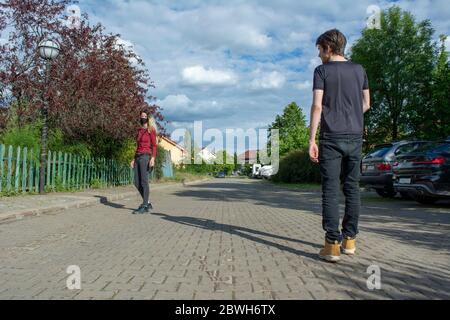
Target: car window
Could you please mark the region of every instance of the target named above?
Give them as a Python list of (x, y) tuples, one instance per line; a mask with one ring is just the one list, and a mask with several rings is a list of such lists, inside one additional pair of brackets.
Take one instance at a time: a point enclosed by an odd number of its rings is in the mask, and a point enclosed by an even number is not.
[(377, 146), (373, 151), (369, 152), (366, 156), (366, 158), (381, 158), (385, 156), (389, 151), (392, 147), (392, 145), (383, 145), (381, 146)]
[(450, 143), (442, 142), (431, 142), (433, 143), (428, 143), (420, 146), (420, 147), (416, 150), (420, 152), (424, 152), (428, 151), (437, 153), (442, 152), (450, 152)]
[(404, 145), (402, 145), (396, 149), (395, 154), (396, 156), (401, 154), (410, 153), (415, 151), (422, 146), (428, 143), (408, 143)]
[(450, 143), (442, 143), (441, 145), (437, 146), (431, 151), (438, 153), (445, 153), (450, 152)]

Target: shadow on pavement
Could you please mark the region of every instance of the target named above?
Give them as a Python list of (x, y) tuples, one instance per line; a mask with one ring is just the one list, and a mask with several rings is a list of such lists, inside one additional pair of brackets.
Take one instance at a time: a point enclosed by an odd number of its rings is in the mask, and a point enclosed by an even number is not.
[(180, 197), (186, 197), (195, 198), (203, 201), (248, 202), (252, 202), (252, 204), (279, 208), (299, 210), (320, 213), (321, 207), (321, 199), (316, 199), (307, 203), (298, 195), (317, 195), (317, 192), (295, 191), (289, 191), (285, 189), (280, 189), (268, 183), (236, 183), (230, 182), (228, 183), (207, 183), (194, 186), (186, 190), (177, 191), (173, 194)]
[[(433, 270), (431, 266), (424, 264), (409, 263), (404, 260), (397, 260), (395, 261), (389, 261), (390, 266), (381, 266), (381, 289), (372, 291), (367, 288), (366, 281), (369, 275), (364, 268), (357, 268), (353, 271), (344, 270), (340, 264), (323, 270), (316, 271), (319, 276), (324, 277), (330, 277), (330, 272), (333, 279), (341, 286), (345, 288), (353, 288), (350, 293), (355, 299), (393, 299), (397, 300), (422, 299), (449, 299), (450, 295), (448, 291), (450, 284), (448, 273), (444, 274), (438, 270)], [(372, 264), (368, 262), (367, 267)]]
[[(373, 201), (367, 200), (363, 197), (360, 226), (362, 231), (370, 232), (380, 236), (386, 236), (401, 242), (435, 250), (440, 249), (449, 250), (450, 242), (450, 210), (445, 209), (447, 205), (444, 201), (442, 205), (425, 206), (411, 201)], [(230, 181), (231, 182), (213, 182), (196, 185), (188, 189), (174, 192), (174, 196), (195, 198), (202, 201), (249, 202), (256, 205), (295, 210), (301, 210), (306, 214), (321, 215), (321, 193), (281, 189), (274, 185), (252, 181), (239, 183)], [(340, 199), (342, 206), (344, 199), (342, 195)], [(341, 206), (341, 217), (344, 210)]]
[(209, 219), (204, 219), (182, 216), (171, 216), (161, 213), (152, 213), (152, 215), (159, 216), (165, 220), (185, 225), (213, 231), (220, 231), (229, 233), (229, 234), (238, 236), (264, 245), (271, 246), (280, 250), (289, 252), (297, 255), (306, 257), (315, 260), (319, 260), (317, 254), (313, 254), (292, 248), (267, 240), (257, 237), (256, 235), (280, 239), (283, 240), (295, 242), (310, 246), (316, 249), (322, 248), (317, 244), (272, 234), (243, 227), (225, 224), (221, 224)]
[(121, 204), (110, 202), (106, 199), (108, 198), (104, 196), (102, 196), (97, 195), (93, 197), (95, 197), (100, 199), (101, 204), (108, 206), (115, 209), (120, 209), (133, 211), (134, 210), (138, 208), (128, 208)]

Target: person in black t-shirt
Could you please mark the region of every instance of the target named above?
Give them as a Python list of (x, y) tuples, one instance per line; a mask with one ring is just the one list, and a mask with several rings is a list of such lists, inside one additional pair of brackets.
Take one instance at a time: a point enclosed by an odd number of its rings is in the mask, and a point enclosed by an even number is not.
[[(311, 110), (310, 135), (310, 144), (309, 153), (312, 161), (319, 164), (322, 178), (323, 222), (323, 228), (326, 233), (325, 245), (318, 255), (323, 259), (332, 262), (339, 262), (341, 253), (352, 255), (356, 252), (356, 237), (358, 233), (358, 223), (361, 205), (359, 183), (363, 139), (364, 115), (370, 108), (370, 94), (367, 74), (362, 66), (345, 59), (344, 54), (347, 41), (344, 35), (338, 29), (333, 29), (326, 32), (318, 38), (316, 44), (323, 63), (314, 70), (313, 91), (313, 102)], [(339, 228), (339, 200), (341, 168), (343, 172), (343, 189), (345, 197), (345, 213), (342, 224), (342, 232)], [(320, 127), (319, 147), (316, 142), (316, 138), (319, 122)]]

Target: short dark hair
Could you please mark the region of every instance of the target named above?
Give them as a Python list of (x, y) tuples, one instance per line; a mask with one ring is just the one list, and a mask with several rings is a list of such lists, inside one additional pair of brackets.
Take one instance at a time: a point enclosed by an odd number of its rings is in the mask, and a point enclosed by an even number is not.
[(318, 37), (317, 42), (316, 40), (316, 45), (320, 45), (323, 49), (325, 49), (329, 47), (334, 54), (338, 54), (339, 55), (344, 56), (345, 49), (347, 44), (347, 40), (343, 33), (336, 29), (332, 29), (332, 30), (327, 31)]

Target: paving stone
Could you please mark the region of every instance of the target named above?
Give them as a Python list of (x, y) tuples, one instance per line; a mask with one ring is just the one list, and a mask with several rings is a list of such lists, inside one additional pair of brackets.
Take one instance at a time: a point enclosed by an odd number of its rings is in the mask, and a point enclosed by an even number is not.
[[(132, 196), (85, 208), (71, 208), (60, 214), (42, 216), (0, 225), (0, 299), (87, 299), (150, 300), (183, 299), (212, 300), (330, 299), (449, 299), (450, 275), (450, 234), (450, 211), (448, 205), (427, 208), (410, 201), (395, 201), (371, 200), (372, 194), (364, 193), (357, 256), (343, 256), (340, 264), (329, 264), (318, 259), (317, 254), (323, 243), (320, 212), (321, 194), (314, 192), (305, 193), (277, 187), (258, 180), (227, 179), (219, 181), (211, 180), (198, 185), (176, 186), (151, 191), (155, 214), (132, 216), (130, 211), (138, 205), (139, 199)], [(82, 290), (67, 290), (67, 266), (80, 265)], [(367, 281), (371, 275), (367, 271), (370, 266), (380, 266), (382, 290), (368, 290)], [(70, 201), (65, 194), (63, 201)]]

